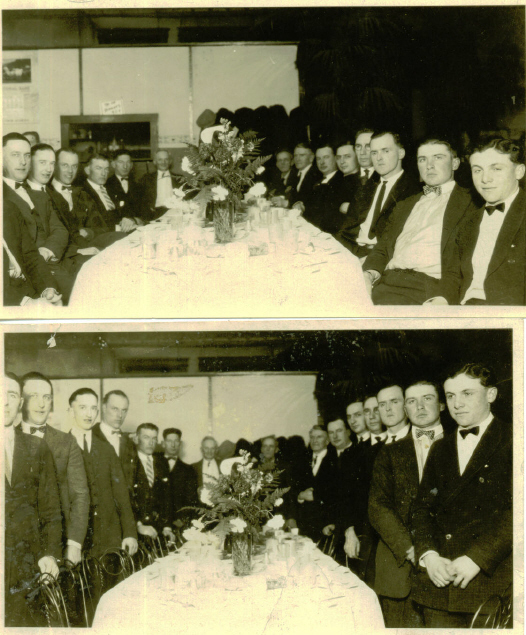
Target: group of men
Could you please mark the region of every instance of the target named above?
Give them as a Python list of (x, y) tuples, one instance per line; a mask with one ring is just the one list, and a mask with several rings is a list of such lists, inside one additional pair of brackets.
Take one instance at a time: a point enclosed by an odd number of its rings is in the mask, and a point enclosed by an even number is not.
[(37, 142), (33, 133), (10, 133), (3, 136), (3, 260), (4, 306), (23, 306), (27, 304), (67, 304), (77, 273), (85, 261), (138, 227), (159, 217), (167, 208), (164, 204), (171, 195), (177, 181), (170, 171), (172, 156), (165, 150), (157, 150), (154, 159), (155, 171), (147, 174), (137, 183), (131, 176), (133, 162), (130, 153), (124, 149), (116, 151), (111, 159), (101, 154), (92, 154), (84, 168), (82, 176), (79, 172), (79, 155), (73, 148), (62, 148), (56, 151), (48, 144)]
[[(498, 391), (490, 370), (479, 364), (468, 364), (447, 375), (443, 388), (449, 412), (458, 428), (448, 433), (440, 421), (445, 405), (442, 387), (422, 376), (405, 386), (389, 381), (378, 390), (351, 400), (341, 417), (310, 429), (308, 450), (284, 457), (274, 436), (263, 437), (256, 469), (279, 471), (279, 486), (288, 488), (281, 511), (289, 528), (296, 528), (322, 546), (331, 543), (335, 559), (347, 565), (379, 594), (387, 627), (443, 627), (468, 626), (478, 608), (490, 597), (506, 593), (512, 582), (512, 431), (510, 423), (496, 420), (490, 411)], [(113, 389), (102, 399), (101, 422), (96, 424), (99, 408), (97, 393), (88, 387), (76, 390), (69, 398), (70, 432), (64, 432), (48, 424), (53, 405), (53, 386), (47, 377), (33, 371), (20, 379), (7, 372), (4, 434), (6, 487), (5, 516), (6, 625), (31, 625), (25, 596), (39, 572), (57, 576), (59, 560), (79, 563), (83, 552), (99, 557), (109, 550), (122, 548), (134, 555), (139, 541), (164, 536), (169, 542), (191, 517), (190, 507), (207, 505), (206, 487), (232, 466), (219, 460), (216, 439), (206, 436), (201, 443), (202, 460), (190, 466), (180, 459), (182, 431), (172, 427), (162, 432), (162, 451), (158, 453), (159, 429), (154, 423), (141, 423), (132, 439), (121, 431), (131, 402), (123, 391)]]
[(473, 187), (463, 187), (456, 182), (455, 175), (460, 166), (460, 159), (450, 141), (438, 137), (426, 139), (418, 145), (416, 156), (419, 180), (412, 175), (412, 169), (404, 169), (405, 147), (397, 132), (366, 129), (357, 132), (354, 141), (348, 140), (337, 146), (325, 143), (314, 151), (305, 144), (298, 144), (292, 154), (284, 149), (276, 153), (276, 170), (267, 184), (274, 203), (299, 208), (304, 217), (322, 230), (331, 233), (362, 262), (366, 285), (375, 304), (394, 305), (448, 304), (473, 305), (526, 305), (526, 197), (521, 183), (525, 172), (524, 148), (509, 139), (492, 138), (475, 147), (469, 158)]

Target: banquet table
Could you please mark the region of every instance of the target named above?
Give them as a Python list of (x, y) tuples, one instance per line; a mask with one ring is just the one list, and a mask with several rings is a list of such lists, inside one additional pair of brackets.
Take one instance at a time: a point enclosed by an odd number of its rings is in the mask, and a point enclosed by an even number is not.
[(218, 633), (249, 632), (253, 635), (295, 633), (304, 635), (328, 633), (338, 634), (367, 631), (371, 632), (385, 627), (377, 595), (350, 571), (319, 551), (309, 539), (301, 538), (296, 554), (270, 563), (264, 553), (254, 557), (251, 575), (240, 577), (233, 576), (232, 560), (215, 557), (199, 557), (186, 550), (162, 558), (131, 576), (103, 595), (96, 611), (93, 628), (102, 632), (157, 632), (167, 630), (187, 635), (199, 635), (210, 632)]
[(69, 313), (72, 317), (207, 318), (345, 317), (362, 314), (372, 303), (366, 291), (359, 260), (329, 234), (324, 233), (300, 217), (292, 219), (289, 234), (278, 236), (276, 226), (258, 227), (257, 231), (240, 228), (235, 242), (224, 245), (214, 243), (213, 228), (199, 229), (199, 242), (185, 239), (187, 243), (200, 246), (181, 254), (180, 230), (173, 229), (168, 222), (153, 223), (139, 228), (123, 239), (116, 242), (85, 263), (78, 274), (69, 303)]

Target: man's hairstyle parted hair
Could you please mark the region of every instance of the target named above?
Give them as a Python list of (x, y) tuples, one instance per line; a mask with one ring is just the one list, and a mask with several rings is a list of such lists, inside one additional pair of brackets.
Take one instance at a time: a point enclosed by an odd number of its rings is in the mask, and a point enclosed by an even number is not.
[(106, 405), (109, 399), (112, 395), (114, 395), (125, 398), (128, 402), (129, 404), (129, 399), (127, 395), (121, 390), (112, 390), (105, 394), (102, 401), (102, 405)]
[(57, 163), (60, 159), (60, 154), (65, 153), (71, 154), (76, 156), (80, 159), (78, 152), (75, 149), (67, 147), (61, 147), (60, 149), (56, 151), (56, 159)]
[(72, 405), (76, 400), (79, 396), (85, 395), (89, 394), (94, 396), (97, 400), (97, 403), (99, 398), (96, 392), (92, 389), (88, 387), (83, 387), (73, 392), (69, 399), (69, 405), (72, 406)]
[(309, 431), (309, 436), (311, 432), (315, 430), (320, 430), (326, 433), (327, 435), (327, 431), (326, 428), (318, 424), (317, 424), (313, 426), (312, 427)]
[(512, 140), (501, 137), (494, 137), (490, 139), (486, 139), (480, 143), (474, 146), (471, 152), (471, 155), (477, 152), (482, 152), (489, 149), (494, 149), (501, 154), (505, 154), (509, 156), (511, 162), (521, 165), (525, 163), (525, 153), (522, 145)]
[(291, 158), (293, 157), (293, 153), (287, 148), (279, 148), (274, 154), (274, 158), (277, 159), (278, 155), (283, 153), (287, 153)]
[(208, 435), (204, 437), (203, 438), (201, 442), (201, 446), (205, 441), (210, 440), (214, 441), (216, 444), (217, 446), (217, 442), (216, 439), (212, 436)]
[(116, 151), (112, 154), (112, 161), (116, 161), (120, 156), (129, 156), (131, 160), (132, 157), (131, 152), (125, 148), (123, 148)]
[(104, 154), (100, 153), (94, 153), (94, 154), (90, 156), (86, 164), (86, 167), (89, 167), (94, 160), (102, 160), (106, 161), (110, 164), (110, 160), (108, 156)]
[(317, 146), (315, 150), (315, 154), (318, 150), (325, 148), (330, 148), (335, 156), (337, 147), (332, 142), (328, 141), (324, 142), (322, 140)]
[(25, 131), (27, 132), (22, 133), (24, 137), (27, 135), (31, 135), (35, 137), (38, 144), (40, 141), (40, 136), (38, 132), (36, 131)]
[(23, 135), (19, 133), (15, 132), (12, 132), (7, 134), (3, 136), (3, 147), (5, 147), (9, 141), (23, 141), (29, 144), (30, 146), (30, 143), (27, 138)]
[(445, 380), (452, 379), (462, 374), (475, 379), (479, 379), (481, 385), (487, 388), (496, 387), (497, 384), (493, 369), (481, 363), (466, 363), (461, 368), (457, 367), (451, 370), (446, 376)]
[(141, 430), (149, 430), (154, 431), (158, 434), (159, 430), (158, 426), (150, 422), (144, 422), (146, 423), (142, 423), (137, 427), (136, 432), (137, 436), (139, 434)]
[(35, 371), (33, 371), (25, 374), (22, 378), (22, 389), (24, 388), (26, 383), (31, 380), (39, 380), (48, 383), (51, 388), (52, 396), (53, 394), (53, 387), (51, 381), (47, 377), (40, 373)]
[(376, 394), (378, 400), (378, 394), (383, 390), (393, 387), (398, 387), (402, 391), (402, 395), (404, 395), (404, 387), (403, 383), (396, 381), (390, 381), (385, 383), (385, 384), (378, 388), (378, 390)]
[(21, 379), (14, 373), (10, 372), (11, 371), (6, 371), (4, 375), (5, 375), (5, 377), (10, 379), (14, 381), (19, 385), (20, 392), (21, 394), (23, 388)]
[(400, 149), (404, 149), (404, 145), (401, 139), (400, 134), (389, 130), (384, 130), (386, 131), (382, 131), (376, 132), (372, 135), (371, 140), (387, 135), (391, 135), (393, 138), (395, 143)]
[(54, 149), (51, 145), (44, 143), (38, 143), (31, 147), (31, 157), (33, 157), (37, 152), (42, 151), (52, 151), (56, 157), (56, 153)]
[(310, 151), (311, 152), (313, 152), (313, 150), (311, 146), (308, 143), (304, 142), (299, 142), (301, 143), (297, 143), (294, 147), (294, 151), (295, 150), (299, 148), (302, 149), (306, 149)]
[(176, 434), (181, 440), (182, 436), (182, 431), (177, 428), (174, 427), (163, 430), (162, 436), (165, 441), (167, 437), (172, 434)]
[(453, 146), (449, 140), (437, 136), (435, 137), (429, 137), (423, 140), (418, 143), (417, 152), (418, 156), (418, 150), (424, 145), (442, 145), (446, 146), (449, 151), (455, 159), (458, 155), (457, 150)]
[(440, 403), (445, 403), (444, 398), (443, 389), (441, 385), (437, 382), (433, 380), (429, 379), (415, 379), (415, 380), (408, 382), (405, 388), (404, 393), (404, 397), (407, 390), (414, 386), (423, 385), (427, 385), (433, 387), (437, 393), (438, 399)]
[(327, 423), (327, 434), (328, 432), (328, 425), (333, 422), (342, 420), (341, 421), (343, 422), (344, 426), (348, 431), (352, 433), (352, 430), (348, 421), (346, 414), (343, 416), (337, 416), (330, 419)]
[[(370, 134), (374, 135), (375, 131), (371, 128), (363, 128), (359, 130), (358, 130), (355, 135), (355, 140), (362, 134)], [(354, 145), (354, 144), (355, 143), (351, 144)]]

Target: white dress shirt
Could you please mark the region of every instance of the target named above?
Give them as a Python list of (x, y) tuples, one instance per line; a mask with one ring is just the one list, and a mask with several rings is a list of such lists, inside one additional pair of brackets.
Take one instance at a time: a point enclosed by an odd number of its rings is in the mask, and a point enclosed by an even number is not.
[(387, 432), (384, 431), (379, 434), (371, 434), (371, 445), (373, 446), (381, 442), (385, 442), (387, 438)]
[(313, 462), (315, 458), (315, 462), (312, 468), (312, 472), (313, 476), (316, 476), (320, 468), (321, 463), (324, 457), (326, 456), (327, 452), (327, 448), (324, 449), (318, 453), (313, 453), (313, 458), (312, 456)]
[[(89, 179), (87, 179), (88, 182), (91, 186), (96, 192), (106, 211), (113, 211), (112, 209), (108, 207), (107, 203), (104, 196), (103, 196), (101, 191), (101, 187), (104, 187), (95, 183)], [(106, 190), (106, 194), (109, 198), (111, 201), (111, 198), (107, 192)]]
[(420, 198), (409, 215), (399, 236), (396, 241), (393, 256), (385, 269), (404, 269), (417, 271), (439, 280), (442, 276), (441, 265), (441, 244), (444, 216), (448, 202), (455, 185), (455, 181), (451, 180), (441, 186), (441, 194), (431, 193)]
[(217, 479), (219, 478), (219, 469), (216, 460), (212, 459), (213, 460), (203, 459), (202, 468), (203, 481), (203, 485), (208, 483), (215, 484)]
[(518, 185), (516, 191), (508, 197), (504, 202), (505, 207), (503, 212), (495, 211), (490, 215), (484, 210), (477, 240), (472, 259), (473, 273), (472, 282), (460, 304), (464, 304), (470, 299), (475, 299), (486, 300), (484, 284), (490, 263), (501, 228), (512, 204), (519, 192)]
[[(343, 448), (339, 449), (337, 449), (337, 455), (338, 457), (346, 450), (352, 446), (352, 442)], [(318, 465), (318, 470), (319, 468), (319, 463)], [(321, 459), (319, 462), (321, 463)], [(326, 449), (325, 452), (326, 454)], [(314, 458), (314, 455), (313, 456)]]
[(27, 434), (31, 435), (31, 428), (38, 428), (38, 430), (33, 432), (32, 436), (36, 436), (43, 439), (46, 429), (46, 424), (38, 426), (34, 424), (30, 424), (22, 420), (21, 424), (23, 432)]
[(89, 430), (82, 430), (74, 426), (70, 431), (76, 440), (81, 450), (84, 450), (84, 437), (86, 437), (87, 446), (89, 452), (91, 452), (92, 438), (92, 433), (91, 429)]
[(382, 188), (382, 185), (385, 181), (386, 185), (385, 192), (383, 198), (382, 205), (382, 209), (393, 187), (403, 174), (404, 170), (402, 170), (387, 178), (381, 177), (376, 189), (374, 197), (366, 218), (361, 225), (357, 240), (358, 244), (363, 246), (368, 245), (375, 245), (377, 241), (376, 237), (370, 238), (369, 234), (373, 220), (376, 204)]
[(37, 191), (46, 192), (46, 185), (34, 182), (28, 179), (27, 183), (32, 190)]
[(459, 426), (457, 432), (457, 446), (459, 466), (459, 470), (461, 475), (463, 474), (474, 452), (484, 433), (493, 420), (493, 414), (490, 413), (486, 419), (479, 424), (479, 435), (469, 434), (463, 439), (459, 431), (469, 429)]
[(395, 433), (393, 433), (389, 428), (387, 431), (386, 444), (389, 444), (399, 440), (407, 436), (411, 428), (410, 424), (406, 424), (402, 429)]
[(4, 182), (21, 198), (27, 203), (32, 210), (33, 210), (35, 206), (28, 193), (26, 189), (23, 187), (16, 188), (16, 181), (7, 177), (3, 177)]
[[(370, 179), (372, 175), (373, 175), (375, 171), (373, 167), (372, 166), (368, 168), (366, 168), (360, 167), (360, 178), (365, 177), (368, 179)], [(368, 170), (369, 174), (367, 177), (366, 170)]]
[(301, 170), (298, 170), (299, 177), (298, 182), (296, 186), (296, 190), (299, 191), (303, 181), (307, 173), (310, 169), (312, 166), (312, 162), (311, 164)]
[[(53, 187), (57, 193), (58, 193), (65, 199), (68, 204), (70, 211), (74, 210), (73, 209), (73, 205), (72, 192), (68, 189), (63, 189), (67, 187), (58, 180), (54, 178), (52, 182)], [(72, 186), (67, 186), (70, 187)]]
[(369, 440), (371, 436), (371, 433), (367, 430), (357, 435), (358, 437), (359, 442), (363, 442)]
[(168, 462), (170, 472), (172, 471), (176, 464), (177, 460), (177, 458), (171, 457), (165, 454), (166, 455), (164, 455)]
[(119, 181), (125, 193), (128, 193), (129, 186), (129, 182), (128, 178), (124, 178), (118, 175), (115, 175)]
[(336, 170), (331, 173), (326, 175), (325, 175), (321, 182), (321, 184), (327, 184), (334, 176), (338, 171), (339, 170)]
[(9, 481), (11, 484), (11, 480), (13, 465), (14, 450), (15, 438), (14, 426), (12, 423), (10, 426), (4, 427), (4, 444), (6, 465), (5, 468), (5, 473), (10, 475)]
[(419, 481), (421, 481), (426, 461), (432, 444), (438, 439), (443, 437), (443, 428), (440, 422), (431, 428), (426, 428), (424, 432), (433, 431), (434, 435), (432, 439), (425, 435), (417, 437), (417, 431), (420, 429), (416, 427), (412, 427), (412, 434), (414, 442), (417, 459), (419, 475)]
[(119, 456), (120, 450), (120, 439), (121, 435), (120, 431), (116, 430), (101, 420), (100, 429), (108, 441), (113, 447), (115, 449), (117, 456)]
[(155, 206), (157, 207), (161, 207), (165, 206), (166, 201), (172, 196), (173, 191), (171, 177), (170, 172), (167, 170), (163, 171), (157, 171), (157, 196)]

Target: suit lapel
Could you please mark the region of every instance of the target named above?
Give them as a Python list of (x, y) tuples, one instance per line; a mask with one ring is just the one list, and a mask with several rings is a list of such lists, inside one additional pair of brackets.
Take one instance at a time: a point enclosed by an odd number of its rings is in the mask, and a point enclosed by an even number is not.
[(526, 195), (519, 187), (519, 193), (508, 211), (499, 234), (488, 269), (487, 276), (494, 272), (500, 266), (507, 255), (510, 246), (521, 225), (525, 221), (526, 209)]
[(443, 225), (441, 241), (441, 250), (443, 253), (452, 232), (456, 227), (463, 216), (472, 199), (470, 194), (465, 190), (456, 185), (455, 185), (446, 207), (443, 221)]

